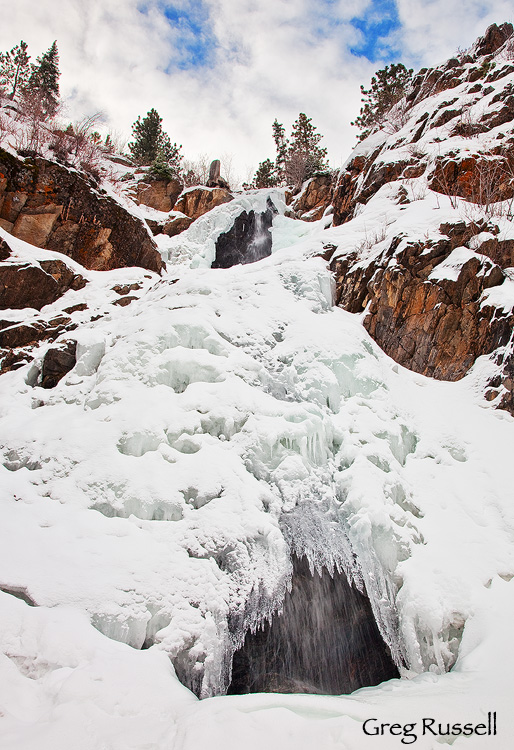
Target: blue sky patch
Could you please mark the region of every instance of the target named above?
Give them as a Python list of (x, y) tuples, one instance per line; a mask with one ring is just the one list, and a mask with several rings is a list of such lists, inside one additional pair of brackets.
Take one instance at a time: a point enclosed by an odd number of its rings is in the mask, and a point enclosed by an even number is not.
[[(209, 11), (205, 4), (200, 0), (186, 0), (186, 2), (172, 3), (163, 1), (158, 3), (158, 7), (175, 33), (174, 46), (175, 55), (166, 67), (166, 72), (170, 72), (174, 69), (190, 70), (203, 67), (210, 64), (216, 45), (216, 40), (211, 30)], [(139, 10), (145, 13), (145, 6), (141, 5)]]
[(383, 60), (389, 62), (398, 59), (399, 50), (390, 37), (401, 25), (395, 0), (373, 0), (362, 16), (353, 18), (350, 23), (362, 34), (362, 42), (350, 50), (353, 55), (365, 57), (371, 61)]

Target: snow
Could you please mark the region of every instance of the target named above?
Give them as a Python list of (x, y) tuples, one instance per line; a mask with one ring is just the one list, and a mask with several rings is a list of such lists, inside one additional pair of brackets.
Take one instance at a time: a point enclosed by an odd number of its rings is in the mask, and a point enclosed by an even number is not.
[(508, 276), (500, 286), (493, 287), (485, 291), (481, 300), (481, 306), (492, 306), (497, 308), (505, 313), (511, 312), (514, 307), (514, 279), (512, 276)]
[(430, 274), (428, 278), (432, 281), (439, 281), (445, 279), (456, 282), (464, 265), (473, 258), (485, 259), (485, 257), (473, 252), (465, 247), (458, 247), (453, 250), (448, 257), (438, 264)]
[[(3, 445), (1, 578), (2, 610), (9, 613), (1, 640), (5, 658), (5, 746), (63, 747), (72, 726), (92, 725), (83, 746), (189, 748), (207, 741), (213, 747), (234, 746), (245, 737), (255, 746), (272, 732), (280, 747), (305, 747), (321, 736), (325, 747), (362, 747), (362, 720), (371, 714), (413, 721), (433, 705), (453, 716), (502, 708), (502, 698), (484, 700), (482, 683), (501, 644), (488, 636), (501, 622), (474, 628), (511, 586), (501, 580), (514, 575), (511, 537), (514, 524), (509, 466), (514, 420), (476, 402), (472, 373), (460, 383), (437, 383), (398, 367), (369, 339), (358, 318), (332, 306), (331, 279), (322, 259), (312, 256), (325, 241), (340, 241), (342, 227), (323, 231), (321, 222), (305, 224), (279, 216), (274, 231), (278, 246), (269, 259), (219, 272), (189, 258), (171, 277), (147, 279), (139, 299), (76, 331), (78, 363), (56, 388), (49, 391), (30, 385), (46, 344), (32, 365), (2, 376), (0, 424)], [(302, 696), (217, 697), (227, 684), (230, 655), (245, 633), (279, 606), (291, 571), (287, 550), (292, 529), (295, 550), (307, 554), (313, 567), (342, 568), (369, 595), (379, 625), (405, 678), (340, 699)], [(226, 227), (236, 209), (231, 203), (209, 218), (209, 226)], [(181, 674), (207, 698), (200, 702), (176, 681), (168, 655)], [(105, 276), (90, 271), (89, 298), (105, 295)], [(182, 240), (201, 254), (205, 227)], [(239, 617), (239, 630), (228, 636), (227, 614)], [(17, 591), (39, 606), (33, 608), (14, 598)], [(387, 200), (392, 188), (386, 186), (375, 202)], [(132, 669), (142, 674), (135, 681), (124, 675)], [(384, 748), (398, 739), (382, 738)], [(71, 644), (65, 649), (62, 628)]]
[[(455, 383), (436, 382), (394, 364), (368, 336), (359, 317), (333, 307), (333, 282), (321, 254), (326, 244), (337, 246), (336, 256), (358, 251), (363, 266), (387, 250), (393, 237), (403, 235), (397, 253), (409, 242), (441, 240), (440, 225), (469, 217), (470, 204), (431, 192), (425, 176), (384, 185), (347, 225), (325, 229), (326, 219), (307, 223), (286, 218), (283, 191), (254, 191), (210, 211), (177, 237), (156, 237), (169, 271), (162, 278), (141, 269), (89, 272), (61, 255), (34, 248), (3, 233), (19, 259), (61, 258), (89, 283), (32, 315), (50, 319), (72, 303), (86, 301), (89, 311), (72, 314), (79, 327), (61, 338), (77, 340), (77, 364), (53, 390), (35, 384), (48, 343), (40, 344), (34, 363), (3, 375), (0, 381), (0, 747), (29, 750), (178, 750), (256, 748), (284, 750), (398, 748), (405, 736), (366, 737), (364, 720), (421, 726), (423, 718), (475, 724), (498, 712), (497, 738), (417, 736), (415, 748), (510, 748), (514, 722), (510, 705), (514, 659), (510, 624), (514, 615), (514, 509), (511, 470), (514, 418), (483, 400), (483, 385), (494, 364), (482, 356), (466, 377)], [(379, 626), (403, 677), (346, 696), (270, 695), (226, 696), (232, 654), (245, 636), (279, 608), (291, 576), (290, 550), (307, 556), (312, 569), (342, 570), (369, 598)], [(212, 270), (216, 241), (242, 211), (265, 212), (270, 197), (276, 207), (272, 255), (256, 264)], [(401, 158), (402, 140), (429, 105), (422, 101), (403, 128), (389, 137), (379, 132), (359, 145), (353, 156), (383, 148), (384, 161)], [(484, 232), (431, 270), (431, 280), (452, 279), (491, 234)], [(468, 148), (469, 139), (447, 137), (451, 123), (425, 132), (418, 145), (432, 161), (443, 151)], [(509, 311), (514, 304), (514, 282), (509, 271), (502, 285), (486, 290), (480, 303)], [(131, 305), (118, 308), (114, 284), (141, 284)], [(432, 97), (432, 110), (450, 97), (468, 97), (466, 83)], [(512, 220), (494, 216), (504, 238), (513, 235)], [(412, 202), (398, 205), (398, 184), (405, 184)], [(28, 311), (13, 311), (6, 319), (25, 319)], [(480, 149), (495, 135), (477, 138)], [(204, 698), (199, 701), (178, 678)], [(491, 83), (498, 92), (506, 80)]]

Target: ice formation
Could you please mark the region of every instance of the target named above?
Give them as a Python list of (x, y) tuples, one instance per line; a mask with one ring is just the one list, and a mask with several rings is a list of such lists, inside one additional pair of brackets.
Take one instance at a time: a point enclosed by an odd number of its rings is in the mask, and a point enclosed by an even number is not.
[[(352, 750), (363, 747), (362, 721), (372, 715), (383, 721), (415, 721), (431, 712), (452, 721), (474, 719), (498, 709), (503, 731), (496, 748), (508, 750), (513, 728), (509, 703), (513, 669), (510, 624), (514, 615), (512, 471), (513, 418), (482, 400), (482, 385), (492, 366), (484, 356), (459, 383), (436, 382), (398, 366), (367, 336), (359, 317), (333, 306), (333, 280), (321, 255), (330, 243), (342, 254), (363, 247), (363, 263), (379, 254), (394, 235), (436, 236), (441, 222), (459, 221), (459, 208), (429, 190), (424, 176), (411, 180), (412, 202), (399, 205), (396, 184), (384, 184), (346, 225), (327, 228), (331, 216), (309, 223), (287, 219), (281, 190), (250, 192), (207, 213), (176, 237), (157, 236), (168, 270), (162, 278), (135, 268), (102, 273), (77, 268), (90, 281), (82, 291), (70, 291), (40, 313), (50, 319), (78, 301), (87, 303), (89, 312), (73, 314), (78, 328), (60, 338), (76, 341), (76, 366), (52, 389), (43, 389), (38, 381), (47, 344), (41, 344), (34, 363), (2, 375), (0, 399), (0, 648), (0, 735), (6, 750), (129, 749), (258, 748)], [(369, 599), (375, 620), (402, 678), (340, 698), (321, 696), (224, 696), (231, 679), (232, 656), (249, 633), (279, 612), (292, 579), (292, 555), (307, 561), (312, 572), (342, 574)], [(277, 209), (272, 228), (272, 254), (256, 263), (215, 269), (216, 243), (243, 213), (266, 214), (270, 200)], [(474, 249), (459, 248), (431, 273), (433, 279), (452, 278)], [(481, 299), (511, 310), (514, 298), (510, 276)], [(136, 300), (126, 307), (114, 306), (113, 284), (138, 282)], [(0, 232), (18, 257), (34, 263), (44, 252)], [(457, 737), (452, 746), (483, 749), (480, 738)], [(372, 152), (387, 136), (378, 133), (358, 147)], [(512, 220), (498, 219), (503, 239), (513, 239)], [(398, 747), (399, 737), (381, 737), (380, 748)], [(415, 747), (438, 748), (436, 740)], [(403, 155), (390, 148), (391, 162)]]
[[(469, 448), (450, 432), (439, 442), (433, 440), (397, 396), (397, 380), (410, 379), (422, 395), (424, 380), (401, 374), (368, 338), (356, 318), (332, 307), (331, 279), (322, 259), (312, 256), (320, 245), (320, 227), (302, 228), (306, 236), (297, 240), (298, 223), (281, 215), (274, 220), (278, 246), (289, 231), (293, 244), (257, 264), (217, 271), (194, 261), (205, 252), (205, 226), (168, 241), (176, 248), (179, 241), (191, 256), (177, 274), (149, 283), (143, 295), (127, 309), (116, 310), (78, 332), (77, 365), (56, 388), (46, 392), (36, 384), (40, 358), (28, 368), (5, 375), (1, 407), (4, 501), (3, 587), (18, 587), (40, 606), (70, 604), (90, 614), (94, 625), (108, 636), (137, 648), (154, 644), (168, 653), (183, 681), (203, 697), (224, 693), (230, 681), (231, 656), (247, 634), (278, 610), (291, 579), (290, 551), (307, 558), (312, 570), (341, 570), (370, 600), (377, 623), (399, 669), (446, 671), (454, 663), (463, 626), (471, 605), (465, 590), (450, 593), (437, 575), (422, 596), (411, 594), (410, 565), (424, 566), (426, 489), (444, 499), (448, 483), (457, 486), (464, 473)], [(229, 204), (214, 210), (203, 222), (214, 235), (231, 221), (237, 208)], [(472, 489), (467, 503), (479, 503), (483, 482)], [(253, 200), (266, 203), (267, 195), (260, 193)]]
[[(512, 417), (475, 404), (474, 389), (481, 370), (458, 383), (436, 383), (397, 366), (368, 338), (357, 317), (332, 306), (332, 282), (324, 261), (318, 256), (328, 238), (339, 242), (345, 227), (324, 230), (322, 221), (309, 225), (286, 218), (278, 195), (272, 197), (282, 211), (273, 221), (274, 254), (258, 263), (211, 270), (214, 246), (207, 238), (227, 229), (245, 201), (266, 206), (266, 191), (216, 209), (169, 243), (183, 260), (164, 277), (142, 276), (141, 296), (128, 307), (105, 306), (105, 291), (123, 272), (89, 274), (88, 302), (104, 315), (72, 333), (77, 343), (77, 364), (53, 390), (36, 385), (45, 345), (33, 364), (2, 376), (0, 430), (2, 437), (2, 543), (0, 548), (3, 600), (21, 598), (16, 607), (27, 608), (27, 636), (15, 635), (8, 619), (1, 636), (8, 670), (33, 663), (26, 642), (49, 615), (65, 619), (86, 615), (100, 633), (150, 654), (168, 654), (180, 679), (202, 697), (224, 694), (230, 681), (231, 657), (247, 633), (279, 610), (291, 578), (291, 552), (306, 557), (313, 571), (341, 571), (368, 596), (381, 633), (404, 677), (426, 672), (443, 675), (456, 661), (466, 622), (480, 609), (483, 585), (513, 570), (511, 485), (508, 470), (512, 430)], [(78, 293), (72, 291), (47, 311), (51, 315)], [(16, 250), (28, 257), (37, 251), (18, 241)], [(188, 728), (188, 742), (199, 736)]]

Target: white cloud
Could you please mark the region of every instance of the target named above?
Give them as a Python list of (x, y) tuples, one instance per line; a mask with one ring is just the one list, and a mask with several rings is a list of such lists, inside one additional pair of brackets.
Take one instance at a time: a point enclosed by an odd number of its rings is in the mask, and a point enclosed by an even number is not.
[(459, 47), (464, 49), (470, 46), (478, 36), (482, 35), (490, 24), (495, 23), (499, 24), (513, 19), (514, 11), (511, 0), (492, 0), (488, 3), (481, 0), (403, 0), (397, 0), (398, 11), (402, 27), (400, 33), (401, 45), (409, 58), (420, 65), (436, 65), (455, 54)]
[[(198, 13), (199, 0), (174, 2), (125, 0), (37, 0), (18, 0), (10, 6), (9, 21), (0, 27), (0, 50), (9, 48), (23, 38), (35, 58), (57, 38), (61, 61), (61, 93), (67, 101), (69, 120), (103, 110), (110, 126), (128, 136), (134, 119), (154, 106), (163, 117), (165, 129), (190, 158), (202, 152), (213, 158), (232, 151), (240, 172), (274, 152), (270, 125), (276, 116), (288, 129), (301, 110), (308, 114), (325, 138), (333, 166), (339, 165), (355, 142), (356, 132), (348, 123), (358, 114), (360, 103), (359, 83), (366, 83), (379, 65), (351, 55), (350, 48), (358, 43), (359, 34), (349, 21), (372, 4), (367, 0), (202, 0), (203, 13)], [(503, 21), (508, 9), (505, 0), (495, 0), (485, 8), (478, 0), (464, 3), (453, 0), (397, 0), (402, 26), (398, 36), (408, 58), (433, 65), (460, 46), (468, 46), (491, 20)], [(181, 68), (188, 47), (195, 39), (185, 23), (178, 27), (170, 24), (163, 13), (166, 5), (180, 12), (195, 11), (194, 20), (202, 16), (209, 20), (205, 31), (213, 44), (204, 67)]]

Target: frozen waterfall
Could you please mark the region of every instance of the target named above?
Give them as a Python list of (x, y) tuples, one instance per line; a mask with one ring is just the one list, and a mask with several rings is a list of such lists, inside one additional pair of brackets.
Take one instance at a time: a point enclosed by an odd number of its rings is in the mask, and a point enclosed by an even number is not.
[(272, 620), (254, 633), (247, 634), (244, 644), (234, 655), (232, 678), (228, 693), (272, 692), (336, 694), (349, 693), (363, 686), (374, 685), (399, 675), (376, 625), (368, 599), (348, 584), (345, 574), (336, 570), (330, 575), (327, 570), (311, 572), (307, 559), (293, 556), (292, 590), (286, 594), (281, 612), (275, 614)]

